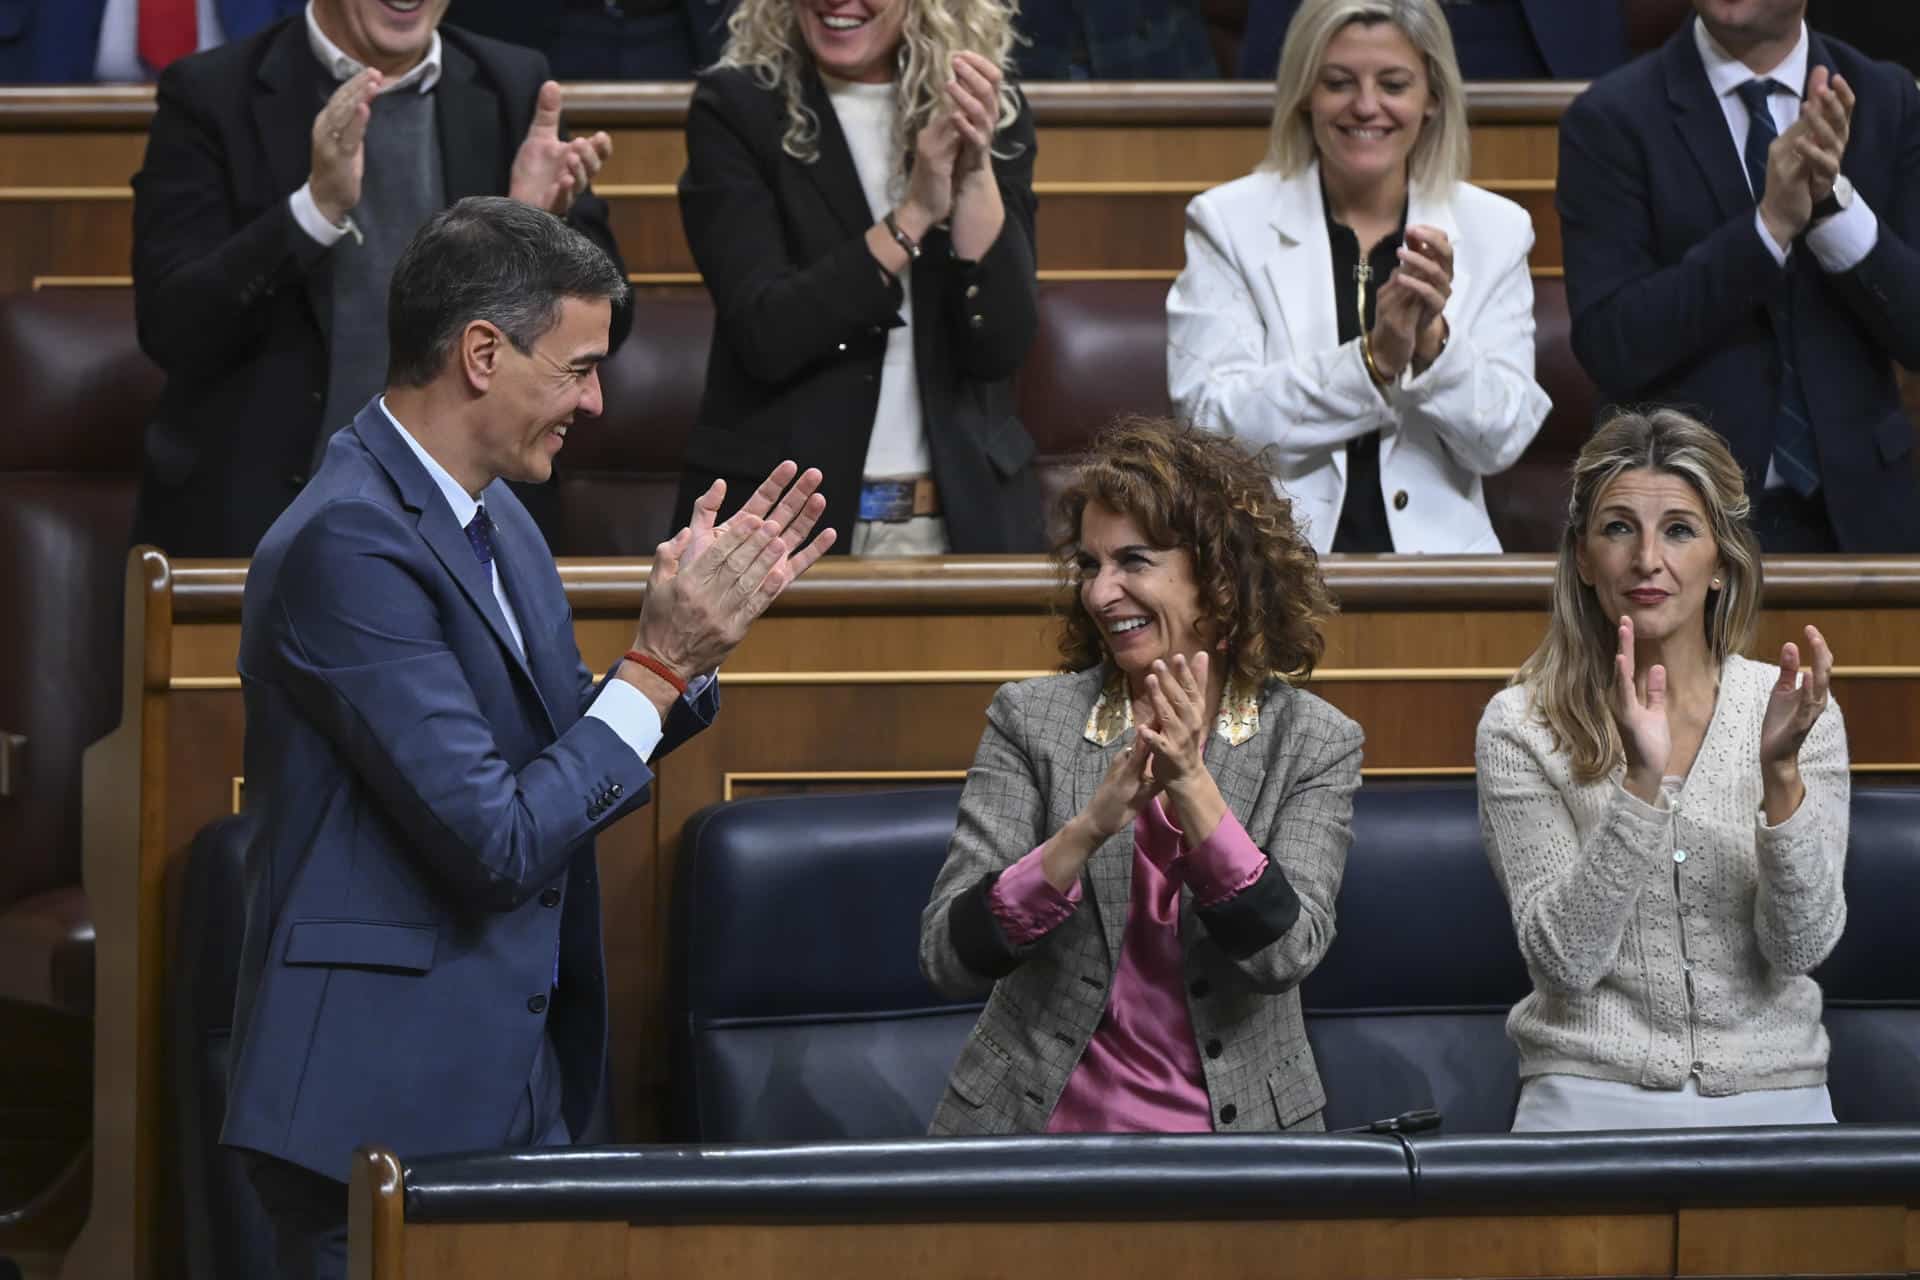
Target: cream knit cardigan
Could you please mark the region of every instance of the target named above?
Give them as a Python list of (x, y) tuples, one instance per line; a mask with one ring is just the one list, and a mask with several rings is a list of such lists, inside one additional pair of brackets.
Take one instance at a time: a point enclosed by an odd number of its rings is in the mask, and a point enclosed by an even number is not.
[(1514, 1007), (1506, 1025), (1521, 1055), (1521, 1076), (1561, 1073), (1678, 1090), (1692, 1073), (1705, 1096), (1824, 1083), (1829, 1047), (1819, 986), (1808, 974), (1834, 947), (1846, 922), (1842, 878), (1849, 823), (1849, 766), (1842, 715), (1831, 699), (1800, 749), (1805, 798), (1788, 820), (1769, 828), (1760, 809), (1759, 732), (1777, 667), (1734, 656), (1723, 667), (1720, 693), (1706, 734), (1684, 785), (1650, 807), (1621, 788), (1622, 766), (1603, 782), (1575, 783), (1567, 754), (1554, 750), (1547, 726), (1529, 712), (1525, 687), (1507, 687), (1491, 701), (1477, 729), (1476, 752), (1482, 834), (1535, 989)]

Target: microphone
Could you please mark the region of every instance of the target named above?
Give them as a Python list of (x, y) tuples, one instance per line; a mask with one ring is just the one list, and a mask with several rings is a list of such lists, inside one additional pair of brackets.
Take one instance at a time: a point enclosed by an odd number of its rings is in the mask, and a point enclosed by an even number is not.
[(1444, 1120), (1441, 1112), (1433, 1108), (1421, 1108), (1404, 1112), (1392, 1117), (1334, 1131), (1338, 1134), (1408, 1134), (1426, 1132), (1440, 1129)]

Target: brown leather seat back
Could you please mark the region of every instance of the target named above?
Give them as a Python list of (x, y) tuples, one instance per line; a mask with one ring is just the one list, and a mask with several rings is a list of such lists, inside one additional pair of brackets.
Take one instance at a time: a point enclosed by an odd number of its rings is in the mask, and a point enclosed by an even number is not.
[(11, 796), (0, 797), (0, 905), (80, 882), (80, 759), (83, 748), (118, 723), (122, 581), (139, 465), (141, 435), (159, 397), (160, 373), (137, 348), (130, 293), (122, 290), (63, 290), (0, 297), (0, 386), (6, 387), (5, 429), (0, 431), (0, 614), (0, 729), (27, 736), (23, 770), (15, 770)]
[(1535, 279), (1536, 379), (1553, 402), (1549, 415), (1521, 460), (1507, 472), (1485, 479), (1485, 494), (1490, 516), (1504, 549), (1511, 552), (1550, 552), (1558, 548), (1571, 487), (1571, 466), (1592, 429), (1597, 407), (1597, 390), (1575, 358), (1570, 345), (1570, 324), (1564, 282), (1558, 278)]
[(1020, 418), (1038, 447), (1041, 485), (1050, 513), (1054, 499), (1069, 480), (1072, 466), (1099, 430), (1117, 417), (1130, 414), (1165, 416), (1172, 412), (1167, 390), (1165, 301), (1169, 285), (1165, 280), (1048, 282), (1040, 287), (1038, 330), (1016, 385)]
[(606, 555), (651, 556), (656, 546), (669, 536), (682, 454), (698, 413), (714, 321), (711, 303), (703, 286), (636, 290), (632, 336), (601, 367), (605, 411), (601, 419), (579, 419), (570, 433), (559, 463), (561, 534), (553, 548), (555, 555)]

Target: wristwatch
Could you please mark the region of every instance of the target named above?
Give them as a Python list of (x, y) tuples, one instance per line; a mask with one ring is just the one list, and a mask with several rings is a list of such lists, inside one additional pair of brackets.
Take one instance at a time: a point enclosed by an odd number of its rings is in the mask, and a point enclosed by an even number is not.
[(1855, 191), (1850, 181), (1843, 175), (1839, 175), (1825, 198), (1813, 205), (1810, 222), (1817, 224), (1851, 207), (1855, 198)]

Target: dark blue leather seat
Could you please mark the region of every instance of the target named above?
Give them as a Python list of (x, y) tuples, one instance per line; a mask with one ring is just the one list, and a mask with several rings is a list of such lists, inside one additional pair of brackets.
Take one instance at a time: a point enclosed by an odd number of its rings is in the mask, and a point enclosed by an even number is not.
[(1483, 852), (1474, 785), (1466, 780), (1428, 783), (1369, 782), (1355, 795), (1354, 838), (1336, 908), (1336, 937), (1325, 958), (1300, 986), (1307, 1027), (1328, 1100), (1325, 1119), (1330, 1130), (1356, 1126), (1416, 1109), (1439, 1110), (1447, 1133), (1508, 1131), (1518, 1093), (1518, 1056), (1505, 1035), (1505, 1015), (1532, 988), (1513, 936), (1508, 908)]
[(1920, 904), (1920, 788), (1855, 786), (1852, 797), (1850, 845), (1845, 881), (1848, 922), (1839, 944), (1815, 974), (1826, 996), (1824, 1020), (1830, 1035), (1829, 1089), (1837, 1119), (1846, 1122), (1920, 1122), (1920, 928), (1916, 928), (1916, 904)]
[(951, 1003), (928, 986), (918, 969), (918, 925), (955, 823), (958, 787), (876, 793), (810, 795), (738, 801), (702, 810), (684, 828), (673, 915), (671, 986), (676, 1129), (683, 1140), (746, 1142), (924, 1135), (952, 1064), (978, 1014), (979, 1003)]

